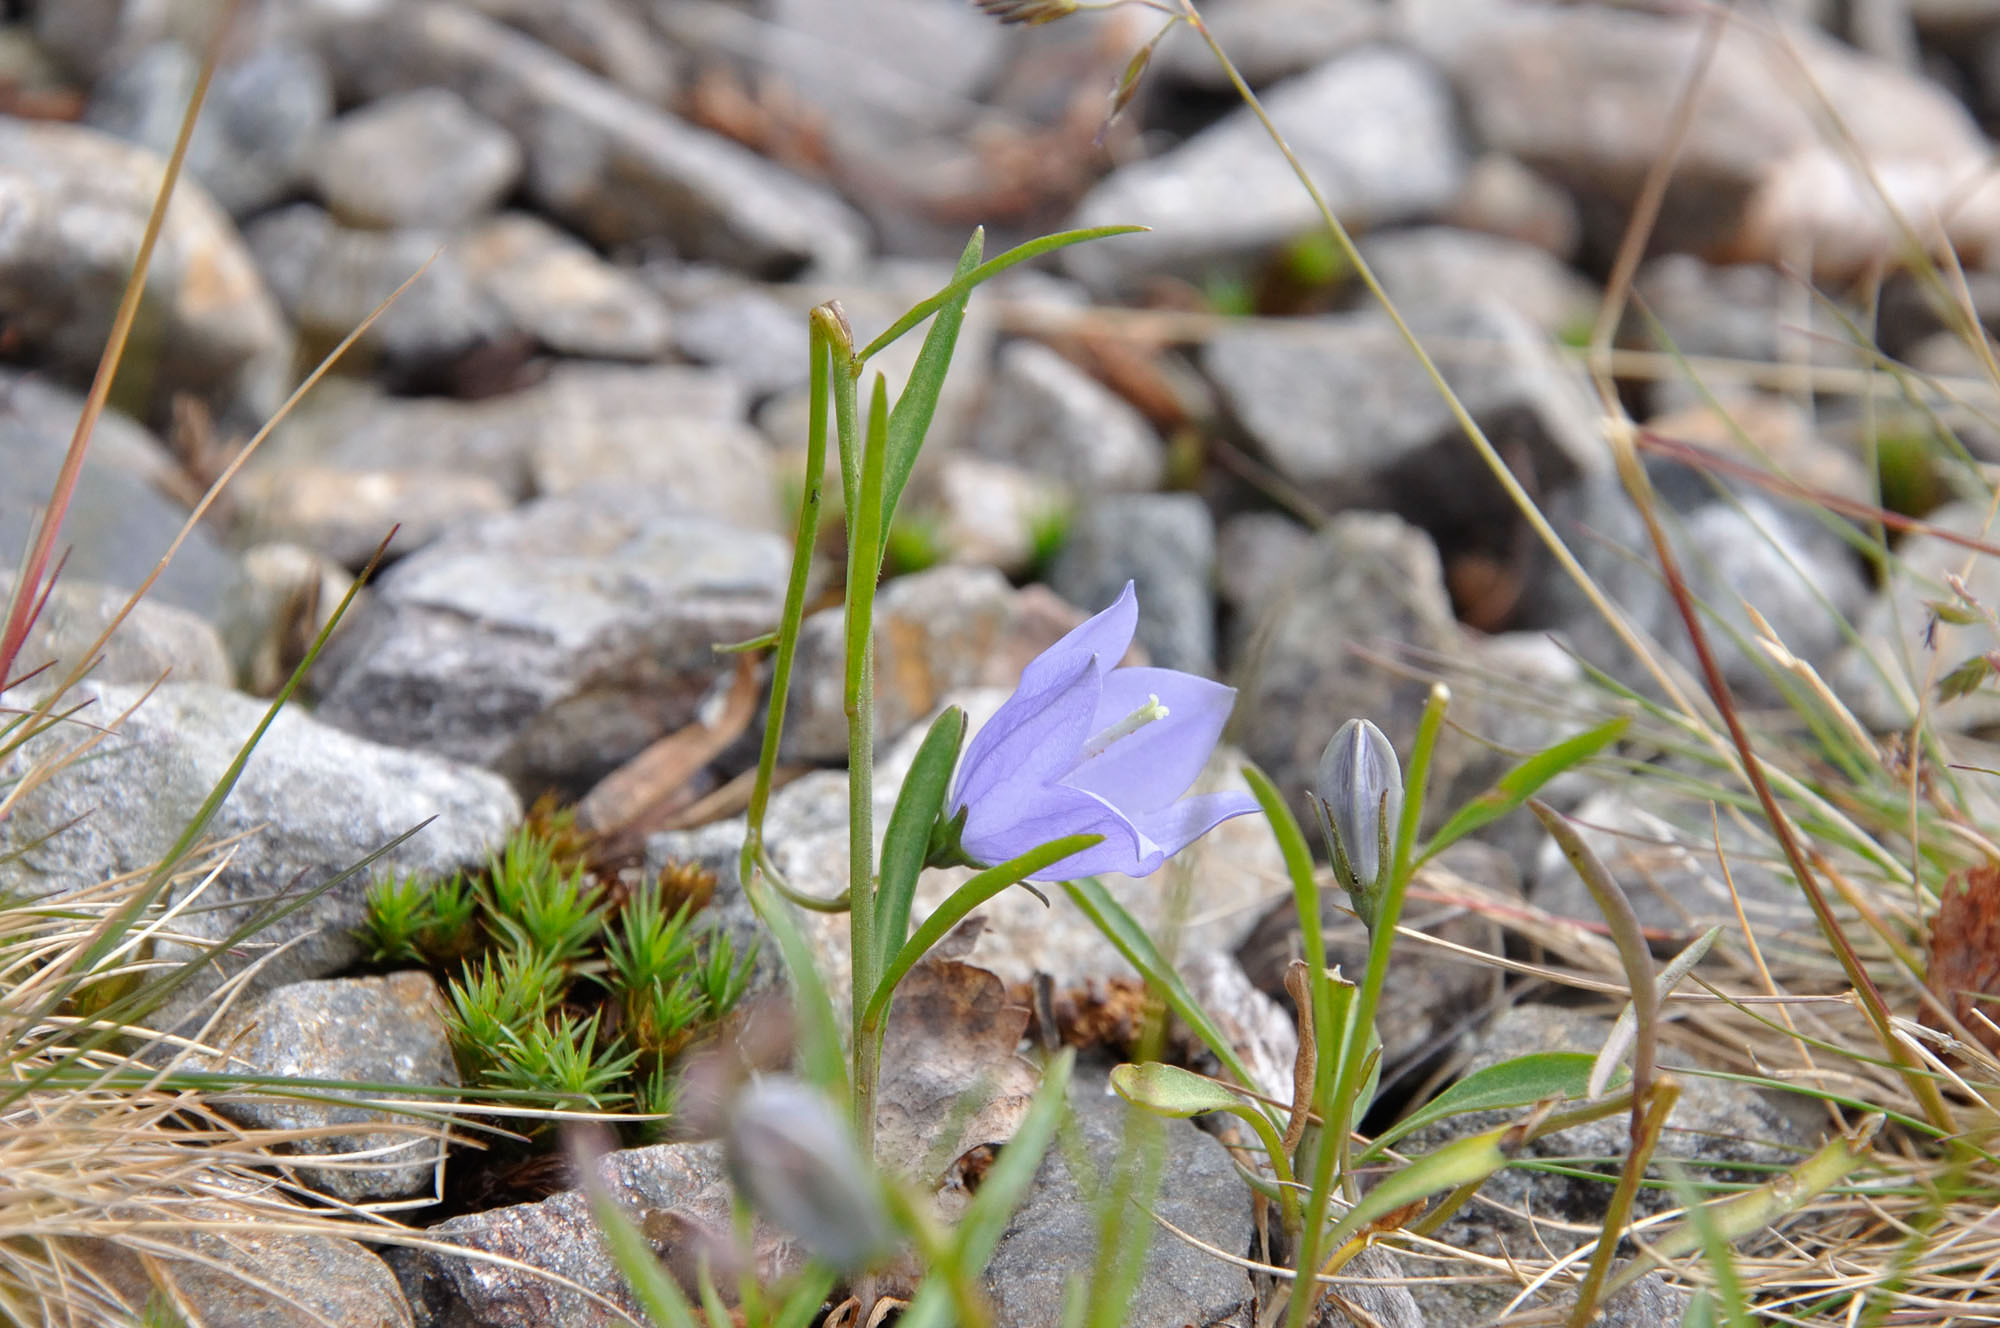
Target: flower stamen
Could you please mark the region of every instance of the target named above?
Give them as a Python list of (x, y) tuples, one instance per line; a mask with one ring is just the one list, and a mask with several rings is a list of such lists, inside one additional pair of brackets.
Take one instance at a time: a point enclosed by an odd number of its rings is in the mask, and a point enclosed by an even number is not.
[(1157, 694), (1149, 694), (1148, 701), (1129, 715), (1092, 736), (1085, 744), (1079, 758), (1079, 763), (1089, 760), (1101, 754), (1114, 743), (1153, 722), (1169, 718), (1170, 709), (1161, 703)]

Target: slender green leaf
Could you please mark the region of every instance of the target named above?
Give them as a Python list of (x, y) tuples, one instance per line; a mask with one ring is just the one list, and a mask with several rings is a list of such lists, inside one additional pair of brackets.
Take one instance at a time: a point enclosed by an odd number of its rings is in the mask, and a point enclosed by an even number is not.
[(1508, 1153), (1502, 1143), (1515, 1127), (1510, 1125), (1455, 1140), (1389, 1175), (1360, 1199), (1333, 1227), (1323, 1248), (1335, 1249), (1373, 1221), (1432, 1194), (1483, 1180), (1507, 1165)]
[[(915, 364), (889, 418), (883, 508), (884, 527), (892, 523), (903, 490), (912, 471), (933, 418), (973, 288), (969, 285), (939, 307)], [(976, 229), (962, 253), (953, 282), (965, 279), (976, 269), (984, 247), (984, 230)]]
[(806, 1328), (815, 1319), (838, 1279), (838, 1274), (829, 1266), (820, 1261), (810, 1264), (798, 1284), (779, 1307), (771, 1322), (771, 1328)]
[(1422, 860), (1429, 860), (1448, 846), (1517, 809), (1552, 780), (1589, 760), (1621, 737), (1629, 724), (1629, 718), (1621, 715), (1529, 757), (1500, 778), (1493, 787), (1456, 812), (1426, 845)]
[(698, 1321), (686, 1296), (665, 1269), (650, 1243), (596, 1176), (594, 1164), (581, 1168), (591, 1210), (615, 1264), (629, 1283), (641, 1307), (656, 1328), (698, 1328)]
[(1129, 1101), (1153, 1114), (1179, 1118), (1222, 1112), (1236, 1112), (1244, 1100), (1216, 1081), (1183, 1068), (1156, 1062), (1118, 1064), (1111, 1072), (1110, 1081), (1114, 1090)]
[(1375, 1156), (1401, 1138), (1447, 1117), (1477, 1111), (1518, 1108), (1550, 1098), (1584, 1098), (1594, 1059), (1589, 1052), (1541, 1052), (1511, 1059), (1470, 1073), (1379, 1136), (1362, 1155), (1363, 1162)]
[(922, 743), (903, 782), (885, 831), (879, 866), (880, 886), (877, 898), (877, 943), (882, 955), (877, 971), (884, 971), (907, 938), (909, 915), (919, 875), (926, 859), (933, 827), (941, 814), (965, 735), (967, 717), (959, 707), (949, 706), (937, 717)]
[(944, 304), (1013, 266), (1065, 247), (1094, 239), (1146, 231), (1149, 227), (1134, 225), (1112, 225), (1065, 231), (1037, 238), (1015, 247), (959, 276), (932, 296), (914, 306), (855, 356), (856, 362), (865, 362), (939, 310)]
[(1246, 1087), (1256, 1083), (1225, 1034), (1204, 1011), (1143, 928), (1094, 876), (1064, 883), (1065, 892), (1121, 954), (1161, 996), (1177, 1017), (1202, 1040), (1234, 1077)]
[(1101, 842), (1102, 835), (1071, 835), (1048, 843), (980, 873), (964, 883), (931, 914), (884, 968), (861, 1022), (868, 1027), (880, 1027), (880, 1020), (885, 1017), (896, 985), (949, 931), (982, 903), (1038, 871)]
[(1245, 764), (1241, 772), (1267, 818), (1278, 843), (1293, 889), (1295, 905), (1300, 925), (1303, 951), (1310, 972), (1319, 973), (1326, 968), (1324, 933), (1317, 879), (1310, 851), (1303, 831), (1285, 800), (1268, 777), (1253, 765)]

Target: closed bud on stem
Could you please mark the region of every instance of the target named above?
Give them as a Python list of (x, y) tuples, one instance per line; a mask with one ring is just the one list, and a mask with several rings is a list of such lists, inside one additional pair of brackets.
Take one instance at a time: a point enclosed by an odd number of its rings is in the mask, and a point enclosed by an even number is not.
[(1353, 900), (1357, 914), (1372, 931), (1377, 900), (1393, 867), (1393, 844), (1403, 805), (1402, 773), (1395, 749), (1380, 729), (1365, 719), (1351, 719), (1342, 725), (1323, 752), (1310, 796), (1328, 845), (1336, 878)]
[(725, 1160), (733, 1182), (756, 1209), (822, 1259), (846, 1271), (859, 1270), (889, 1254), (897, 1244), (883, 1194), (843, 1115), (816, 1089), (790, 1076), (772, 1075), (754, 1081), (734, 1100), (724, 1135)]

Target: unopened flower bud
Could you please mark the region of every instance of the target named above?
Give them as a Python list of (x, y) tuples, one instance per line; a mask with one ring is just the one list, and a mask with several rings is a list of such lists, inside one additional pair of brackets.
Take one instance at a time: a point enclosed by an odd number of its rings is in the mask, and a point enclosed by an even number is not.
[(860, 1269), (891, 1251), (896, 1242), (879, 1186), (844, 1119), (821, 1093), (797, 1079), (781, 1075), (762, 1078), (747, 1086), (734, 1102), (723, 1141), (727, 1166), (734, 1183), (758, 1211), (827, 1262), (845, 1270)]
[(1372, 927), (1375, 901), (1392, 866), (1392, 846), (1402, 811), (1403, 793), (1400, 764), (1394, 748), (1382, 731), (1367, 720), (1351, 719), (1342, 725), (1325, 749), (1319, 764), (1312, 799), (1329, 847), (1337, 880), (1350, 894), (1363, 921)]

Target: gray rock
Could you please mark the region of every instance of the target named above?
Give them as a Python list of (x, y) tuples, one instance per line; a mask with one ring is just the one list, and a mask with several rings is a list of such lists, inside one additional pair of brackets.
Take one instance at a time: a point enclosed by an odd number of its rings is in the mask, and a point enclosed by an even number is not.
[(654, 29), (646, 9), (627, 0), (569, 0), (554, 6), (539, 0), (468, 0), (468, 7), (519, 30), (648, 104), (659, 106), (673, 105), (679, 82), (673, 61), (677, 52), (667, 49)]
[(391, 375), (417, 381), (513, 330), (507, 314), (470, 276), (441, 233), (415, 230), (374, 231), (345, 228), (315, 204), (301, 203), (261, 216), (245, 233), (267, 279), (308, 345), (331, 349), (413, 276), (422, 273), (373, 324), (349, 354), (375, 360)]
[(348, 625), (323, 662), (320, 714), (332, 724), (400, 745), (421, 747), (498, 768), (530, 792), (555, 785), (580, 791), (654, 739), (691, 721), (703, 696), (733, 668), (713, 647), (766, 631), (777, 621), (789, 552), (776, 536), (740, 529), (652, 491), (621, 485), (586, 488), (478, 521), (402, 560), (378, 582), (372, 603)]
[(1219, 526), (1217, 542), (1217, 589), (1226, 624), (1222, 656), (1223, 667), (1233, 670), (1241, 661), (1262, 605), (1283, 590), (1308, 554), (1314, 540), (1312, 531), (1291, 518), (1275, 512), (1250, 512), (1228, 517)]
[(1406, 316), (1458, 306), (1484, 297), (1512, 309), (1546, 338), (1571, 337), (1590, 329), (1601, 296), (1596, 286), (1545, 248), (1507, 237), (1448, 226), (1426, 226), (1387, 231), (1361, 238), (1360, 252), (1389, 297)]
[[(2000, 635), (1984, 620), (1961, 626), (1940, 622), (1931, 635), (1929, 602), (1957, 603), (1944, 578), (1968, 572), (1963, 584), (1976, 603), (1990, 607), (2000, 602), (2000, 564), (1940, 535), (1916, 534), (1905, 538), (1896, 549), (1884, 586), (1854, 621), (1856, 640), (1841, 653), (1828, 680), (1842, 700), (1863, 723), (1880, 732), (1906, 730), (1915, 722), (1920, 696), (1930, 690), (1926, 721), (1950, 732), (1971, 731), (2000, 723), (2000, 691), (1991, 678), (1969, 695), (1938, 705), (1935, 693), (1936, 682), (1969, 659), (2000, 648)], [(1928, 514), (1927, 523), (1962, 536), (1991, 539), (1984, 503), (1955, 502)]]
[[(1746, 605), (1765, 615), (1789, 650), (1825, 670), (1845, 640), (1840, 616), (1859, 613), (1866, 592), (1850, 549), (1836, 532), (1752, 494), (1736, 502), (1702, 501), (1682, 518), (1667, 512), (1666, 529), (1692, 593), (1705, 606), (1704, 627), (1730, 685), (1755, 701), (1776, 701), (1782, 693), (1767, 674), (1774, 666), (1755, 642)], [(1696, 659), (1683, 620), (1659, 576), (1654, 549), (1643, 522), (1620, 483), (1605, 475), (1556, 496), (1544, 508), (1588, 572), (1641, 632), (1650, 635), (1668, 655), (1692, 667)], [(1532, 579), (1522, 626), (1555, 628), (1589, 662), (1639, 683), (1642, 676), (1630, 653), (1566, 574), (1546, 563)], [(1713, 492), (1698, 479), (1686, 496), (1706, 500)], [(1658, 492), (1671, 501), (1671, 485), (1686, 477), (1666, 474)]]
[[(1491, 1257), (1544, 1258), (1564, 1254), (1591, 1237), (1574, 1229), (1599, 1223), (1613, 1184), (1608, 1175), (1629, 1148), (1629, 1118), (1621, 1114), (1531, 1140), (1522, 1155), (1529, 1158), (1600, 1159), (1608, 1178), (1601, 1182), (1550, 1172), (1508, 1167), (1488, 1181), (1481, 1192), (1496, 1202), (1469, 1204), (1433, 1235), (1449, 1247)], [(1769, 1168), (1792, 1167), (1814, 1142), (1776, 1099), (1750, 1086), (1693, 1074), (1679, 1075), (1683, 1093), (1659, 1143), (1659, 1157), (1701, 1162), (1708, 1177), (1762, 1182)], [(1537, 1051), (1599, 1051), (1610, 1029), (1609, 1020), (1549, 1005), (1525, 1004), (1504, 1011), (1478, 1039), (1466, 1072)], [(1451, 1325), (1486, 1323), (1519, 1292), (1518, 1284), (1510, 1277), (1504, 1283), (1445, 1286), (1415, 1280), (1410, 1288), (1428, 1322)], [(1400, 1147), (1407, 1153), (1427, 1153), (1451, 1139), (1504, 1124), (1520, 1113), (1484, 1112), (1456, 1116), (1415, 1133)], [(1675, 1203), (1670, 1190), (1642, 1189), (1635, 1204), (1638, 1215), (1653, 1214)], [(1464, 1267), (1405, 1255), (1405, 1269), (1419, 1278)], [(1640, 1293), (1639, 1304), (1660, 1304), (1658, 1288)], [(1630, 1305), (1620, 1312), (1626, 1322), (1660, 1322), (1635, 1318)], [(1678, 1059), (1667, 1053), (1669, 1073)]]
[(314, 150), (309, 167), (315, 189), (337, 221), (355, 227), (450, 229), (486, 214), (507, 195), (521, 175), (523, 153), (508, 131), (469, 108), (461, 97), (445, 88), (423, 88), (381, 99), (346, 114), (331, 126)]
[(323, 381), (280, 425), (242, 472), (245, 477), (276, 471), (309, 468), (363, 472), (408, 472), (479, 477), (494, 482), (512, 503), (531, 496), (530, 460), (548, 412), (546, 385), (475, 401), (394, 396), (361, 382), (333, 377)]
[[(516, 1205), (450, 1219), (429, 1228), (427, 1235), (439, 1243), (513, 1261), (525, 1267), (473, 1260), (433, 1246), (406, 1247), (389, 1256), (421, 1324), (431, 1328), (511, 1328), (525, 1324), (592, 1324), (611, 1321), (606, 1306), (591, 1297), (606, 1297), (628, 1316), (640, 1309), (611, 1255), (582, 1191), (569, 1190), (537, 1203)], [(596, 1163), (608, 1193), (641, 1228), (672, 1271), (686, 1276), (689, 1291), (700, 1255), (729, 1248), (732, 1225), (732, 1199), (719, 1144), (671, 1144), (613, 1152)], [(760, 1227), (756, 1240), (757, 1272), (769, 1278), (797, 1268), (802, 1258)]]
[(756, 397), (807, 385), (809, 332), (807, 320), (760, 290), (746, 287), (718, 293), (677, 309), (672, 328), (677, 351), (690, 360), (717, 367), (743, 383)]
[[(1837, 154), (1859, 148), (1878, 178), (1896, 179), (1895, 198), (1905, 215), (1946, 214), (1950, 184), (1976, 176), (1985, 149), (1964, 108), (1940, 87), (1886, 61), (1873, 59), (1806, 27), (1786, 25), (1775, 38), (1738, 24), (1722, 31), (1684, 135), (1676, 141), (1675, 172), (1652, 236), (1656, 247), (1700, 252), (1728, 248), (1745, 257), (1777, 262), (1810, 241), (1815, 264), (1845, 271), (1894, 238), (1873, 191), (1851, 186)], [(1673, 130), (1659, 108), (1674, 105), (1705, 38), (1703, 22), (1690, 15), (1609, 6), (1467, 5), (1455, 0), (1419, 0), (1403, 7), (1405, 37), (1450, 71), (1479, 139), (1566, 184), (1606, 226), (1603, 241), (1613, 240)], [(1811, 105), (1788, 80), (1802, 75), (1827, 92), (1850, 137), (1841, 147), (1826, 142)], [(1966, 217), (1953, 225), (1975, 230), (1991, 219)]]
[(1065, 486), (1049, 478), (999, 462), (958, 453), (940, 456), (934, 470), (935, 500), (943, 543), (952, 561), (994, 568), (1011, 577), (1031, 577), (1067, 528), (1072, 501)]
[[(1119, 168), (1093, 189), (1078, 208), (1072, 225), (1142, 224), (1154, 230), (1073, 248), (1063, 255), (1068, 269), (1098, 289), (1129, 287), (1144, 273), (1166, 271), (1198, 278), (1219, 268), (1240, 267), (1319, 223), (1314, 206), (1257, 121), (1245, 108), (1160, 157)], [(1405, 50), (1372, 46), (1343, 55), (1272, 90), (1264, 100), (1268, 111), (1345, 223), (1358, 227), (1377, 226), (1436, 212), (1447, 206), (1461, 185), (1465, 167), (1450, 90), (1435, 69)]]
[[(1511, 530), (1518, 519), (1511, 501), (1473, 456), (1454, 417), (1386, 314), (1369, 312), (1289, 323), (1261, 323), (1227, 328), (1210, 341), (1202, 361), (1235, 418), (1279, 471), (1328, 511), (1359, 507), (1391, 510), (1455, 543), (1473, 534)], [(1418, 335), (1435, 342), (1434, 358), (1464, 405), (1504, 455), (1518, 453), (1541, 486), (1560, 487), (1582, 475), (1608, 473), (1610, 458), (1597, 430), (1597, 417), (1579, 374), (1556, 358), (1543, 337), (1514, 312), (1493, 303), (1476, 303), (1418, 320)]]
[[(88, 676), (101, 683), (151, 684), (165, 677), (175, 681), (230, 686), (234, 675), (220, 634), (208, 621), (184, 609), (146, 598), (134, 605), (98, 654)], [(86, 653), (126, 606), (130, 593), (110, 586), (75, 579), (65, 574), (56, 584), (24, 642), (12, 673), (17, 676), (51, 663), (44, 680), (57, 680), (88, 662)], [(0, 604), (11, 594), (16, 573), (0, 567)]]
[[(254, 45), (217, 68), (190, 144), (186, 168), (228, 212), (240, 219), (287, 197), (297, 183), (320, 130), (333, 113), (332, 91), (324, 68), (311, 52), (285, 42)], [(174, 40), (153, 44), (94, 87), (85, 119), (91, 126), (166, 156), (172, 149), (201, 67), (200, 51)]]
[[(278, 713), (207, 832), (209, 843), (240, 837), (197, 907), (179, 916), (176, 926), (192, 937), (215, 940), (242, 923), (270, 896), (315, 887), (433, 817), (366, 872), (347, 879), (239, 947), (175, 998), (177, 1012), (254, 956), (266, 958), (249, 987), (250, 993), (339, 970), (360, 955), (352, 929), (361, 923), (366, 884), (386, 871), (441, 876), (482, 860), (520, 819), (519, 803), (500, 779), (449, 762), (356, 739), (293, 707)], [(179, 838), (264, 715), (266, 704), (213, 686), (168, 683), (125, 717), (113, 736), (14, 803), (4, 829), (19, 853), (0, 864), (0, 890), (40, 897), (67, 894), (122, 875), (148, 872)], [(139, 702), (144, 688), (86, 683), (70, 694), (69, 703), (95, 698), (82, 717), (106, 725)], [(60, 726), (15, 753), (13, 774), (72, 748), (84, 735), (72, 726)], [(170, 894), (177, 900), (200, 882), (184, 872)], [(212, 850), (194, 861), (215, 862)]]
[[(1628, 345), (1691, 357), (1763, 363), (1782, 362), (1853, 368), (1857, 362), (1839, 311), (1805, 295), (1797, 283), (1773, 267), (1755, 264), (1710, 265), (1691, 255), (1665, 254), (1646, 263), (1634, 283), (1646, 317), (1632, 316), (1620, 337)], [(1655, 413), (1707, 401), (1703, 388), (1677, 373), (1657, 380), (1651, 388)]]
[(729, 141), (687, 124), (627, 94), (520, 34), (456, 5), (400, 6), (388, 20), (347, 31), (333, 44), (333, 59), (345, 85), (366, 96), (430, 85), (446, 86), (514, 133), (527, 154), (526, 191), (543, 209), (602, 247), (633, 245), (668, 238), (685, 257), (722, 262), (762, 277), (784, 277), (812, 265), (835, 269), (854, 265), (868, 244), (861, 220), (836, 197)]
[[(1082, 1141), (1081, 1155), (1107, 1166), (1131, 1131), (1152, 1129), (1162, 1134), (1162, 1186), (1152, 1208), (1160, 1217), (1203, 1241), (1230, 1252), (1249, 1248), (1253, 1237), (1249, 1194), (1222, 1144), (1185, 1121), (1151, 1118), (1109, 1093), (1103, 1069), (1080, 1065), (1069, 1095)], [(1058, 1322), (1069, 1289), (1093, 1269), (1099, 1233), (1098, 1195), (1103, 1176), (1078, 1177), (1063, 1148), (1051, 1148), (1029, 1193), (1009, 1223), (981, 1279), (995, 1307), (996, 1324), (1014, 1328)], [(1180, 1240), (1154, 1232), (1137, 1285), (1120, 1321), (1132, 1328), (1175, 1328), (1231, 1322), (1253, 1301), (1246, 1272)]]
[[(107, 1239), (85, 1238), (72, 1242), (71, 1253), (93, 1275), (92, 1292), (100, 1290), (136, 1322), (165, 1298), (188, 1323), (237, 1325), (241, 1328), (322, 1328), (330, 1322), (381, 1328), (412, 1328), (411, 1309), (386, 1262), (359, 1242), (337, 1236), (283, 1230), (284, 1222), (313, 1223), (316, 1214), (290, 1209), (267, 1193), (257, 1196), (255, 1207), (236, 1208), (221, 1202), (191, 1201), (183, 1194), (146, 1196), (134, 1204), (129, 1217), (150, 1227), (130, 1245)], [(218, 1191), (241, 1187), (241, 1182), (218, 1176), (208, 1180)]]
[[(1248, 83), (1257, 89), (1304, 73), (1361, 44), (1389, 35), (1389, 8), (1361, 0), (1228, 0), (1204, 6), (1201, 12), (1206, 27)], [(1174, 34), (1156, 53), (1149, 77), (1165, 76), (1213, 92), (1234, 92), (1226, 74), (1206, 44), (1191, 32)]]
[[(9, 222), (0, 238), (0, 308), (19, 353), (39, 357), (60, 375), (84, 382), (95, 368), (138, 249), (165, 165), (154, 153), (81, 126), (9, 118), (0, 121), (0, 193), (9, 199)], [(150, 386), (143, 396), (146, 419), (164, 420), (175, 392), (189, 392), (222, 412), (257, 418), (277, 402), (271, 392), (291, 350), (285, 322), (227, 216), (198, 184), (181, 182), (148, 273), (149, 338), (130, 355), (144, 358)]]
[[(1427, 683), (1397, 676), (1354, 652), (1391, 656), (1408, 647), (1449, 658), (1463, 649), (1463, 634), (1452, 616), (1435, 547), (1424, 533), (1387, 514), (1350, 514), (1334, 518), (1317, 536), (1284, 588), (1260, 605), (1254, 636), (1235, 680), (1241, 692), (1232, 733), (1293, 804), (1304, 825), (1313, 821), (1304, 797), (1326, 742), (1346, 718), (1368, 718), (1401, 746), (1407, 746), (1430, 689)], [(1449, 737), (1441, 743), (1431, 776), (1436, 786), (1448, 786), (1469, 758)], [(1453, 720), (1475, 726), (1473, 703), (1454, 701)]]
[(1535, 246), (1566, 262), (1575, 257), (1582, 238), (1582, 223), (1576, 203), (1568, 192), (1508, 154), (1488, 151), (1473, 162), (1462, 189), (1446, 218), (1453, 225), (1504, 237)]
[(670, 342), (670, 320), (664, 301), (635, 277), (598, 257), (590, 248), (528, 213), (510, 213), (483, 224), (462, 240), (457, 251), (471, 276), (520, 328), (550, 350), (561, 354), (614, 360), (650, 360), (663, 355)]
[(984, 454), (1060, 480), (1082, 493), (1155, 489), (1165, 476), (1164, 448), (1155, 430), (1136, 409), (1052, 349), (1035, 341), (1014, 340), (1002, 348), (983, 412), (972, 433), (971, 447)]
[(741, 392), (733, 381), (682, 366), (627, 370), (606, 366), (576, 366), (554, 376), (540, 393), (544, 414), (530, 464), (536, 491), (553, 496), (596, 484), (621, 483), (668, 496), (687, 507), (751, 531), (781, 531), (780, 486), (771, 447), (757, 431), (741, 421)]
[[(58, 548), (70, 550), (63, 577), (112, 585), (137, 586), (151, 572), (186, 523), (189, 509), (159, 487), (173, 482), (178, 470), (162, 446), (148, 433), (112, 410), (100, 416), (59, 536)], [(58, 475), (82, 407), (82, 399), (34, 377), (0, 374), (0, 475), (0, 545), (10, 562), (27, 548)], [(155, 601), (217, 620), (241, 580), (235, 561), (207, 524), (196, 526), (150, 592)]]
[(1205, 503), (1193, 494), (1128, 494), (1103, 497), (1084, 506), (1074, 520), (1068, 541), (1051, 568), (1051, 585), (1066, 599), (1094, 611), (1112, 602), (1128, 581), (1135, 583), (1139, 607), (1136, 640), (1156, 666), (1207, 675), (1215, 672), (1215, 527)]
[[(1703, 803), (1692, 826), (1684, 830), (1619, 790), (1595, 792), (1569, 813), (1576, 830), (1622, 888), (1642, 926), (1661, 935), (1664, 950), (1677, 950), (1709, 926), (1723, 925), (1730, 934), (1740, 930), (1730, 892), (1731, 881), (1761, 945), (1811, 944), (1818, 934), (1815, 917), (1805, 897), (1769, 840), (1753, 839), (1726, 821), (1722, 833), (1728, 871), (1718, 859)], [(1559, 917), (1598, 923), (1604, 916), (1554, 840), (1543, 838), (1529, 894), (1536, 907)]]
[(480, 475), (414, 471), (352, 471), (321, 467), (301, 467), (278, 472), (267, 471), (242, 478), (237, 496), (247, 516), (245, 531), (259, 541), (293, 540), (349, 569), (360, 571), (386, 538), (388, 558), (404, 555), (467, 521), (512, 509), (511, 499), (495, 481)]
[[(231, 1035), (215, 1039), (230, 1052), (209, 1065), (220, 1072), (410, 1086), (418, 1100), (448, 1105), (450, 1098), (422, 1096), (423, 1090), (458, 1087), (460, 1081), (441, 1014), (441, 992), (428, 972), (410, 971), (385, 976), (293, 983), (274, 990), (232, 1022)], [(377, 1110), (257, 1097), (254, 1091), (217, 1098), (216, 1109), (250, 1128), (291, 1131), (351, 1125), (352, 1131), (303, 1138), (286, 1151), (326, 1160), (324, 1165), (300, 1165), (299, 1176), (315, 1189), (350, 1202), (411, 1197), (433, 1190), (445, 1148), (436, 1126)], [(370, 1153), (366, 1161), (344, 1155)], [(397, 1095), (390, 1088), (375, 1095)]]

